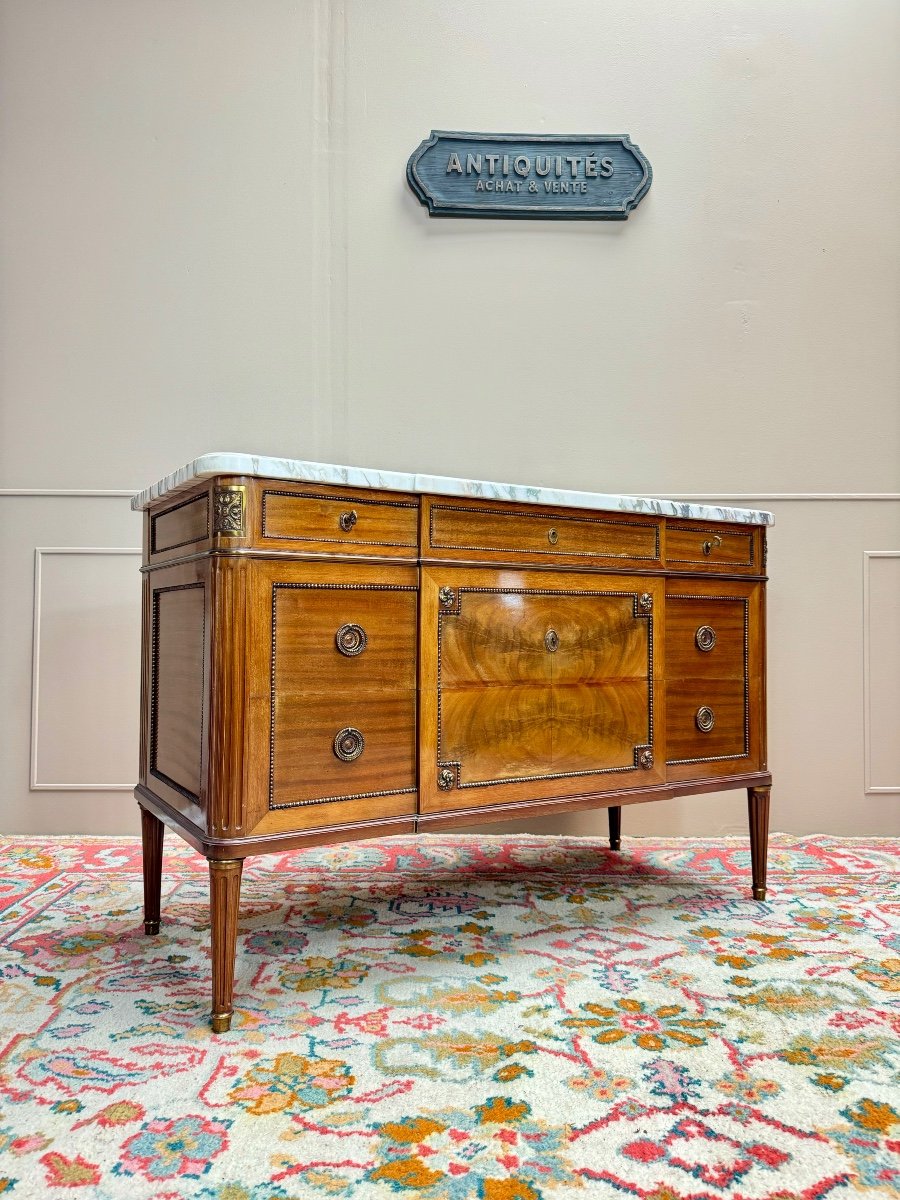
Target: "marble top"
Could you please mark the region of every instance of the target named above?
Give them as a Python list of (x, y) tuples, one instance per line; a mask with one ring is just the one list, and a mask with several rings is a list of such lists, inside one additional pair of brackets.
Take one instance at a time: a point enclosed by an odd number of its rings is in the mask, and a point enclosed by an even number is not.
[(133, 497), (131, 507), (135, 510), (144, 509), (162, 497), (183, 491), (202, 479), (217, 475), (238, 475), (425, 494), (522, 502), (540, 505), (666, 516), (695, 520), (767, 525), (774, 524), (774, 515), (766, 511), (692, 503), (665, 499), (618, 495), (411, 473), (224, 452), (212, 452), (193, 460)]

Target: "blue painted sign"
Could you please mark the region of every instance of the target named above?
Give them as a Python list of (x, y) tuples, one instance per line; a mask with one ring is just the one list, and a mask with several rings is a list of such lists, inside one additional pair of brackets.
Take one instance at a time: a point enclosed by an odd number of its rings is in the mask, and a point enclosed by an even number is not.
[(626, 219), (649, 189), (652, 178), (651, 164), (627, 135), (550, 135), (494, 134), (434, 131), (409, 158), (406, 175), (410, 186), (432, 216), (579, 219)]

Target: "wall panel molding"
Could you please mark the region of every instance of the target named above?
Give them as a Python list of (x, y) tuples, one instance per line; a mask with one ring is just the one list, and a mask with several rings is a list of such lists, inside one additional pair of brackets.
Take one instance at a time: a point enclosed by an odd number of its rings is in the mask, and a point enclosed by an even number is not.
[[(863, 551), (863, 624), (864, 646), (864, 731), (865, 795), (900, 794), (900, 781), (894, 784), (877, 784), (873, 782), (873, 771), (871, 754), (873, 741), (872, 725), (873, 705), (871, 689), (872, 677), (872, 657), (873, 625), (871, 617), (871, 600), (872, 596), (871, 569), (873, 561), (887, 559), (900, 559), (900, 550), (892, 551)], [(900, 712), (896, 715), (900, 724)]]
[(129, 555), (141, 557), (141, 548), (123, 547), (36, 547), (34, 563), (32, 669), (31, 744), (29, 791), (84, 791), (89, 792), (112, 791), (133, 791), (134, 781), (120, 784), (77, 782), (46, 782), (38, 779), (39, 745), (39, 712), (40, 690), (42, 570), (43, 558), (52, 555)]

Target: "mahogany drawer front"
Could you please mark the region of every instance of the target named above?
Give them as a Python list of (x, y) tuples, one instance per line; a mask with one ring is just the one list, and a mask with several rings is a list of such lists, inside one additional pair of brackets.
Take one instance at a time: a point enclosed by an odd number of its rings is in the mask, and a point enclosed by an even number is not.
[(750, 703), (749, 688), (743, 678), (730, 679), (668, 680), (666, 686), (666, 754), (668, 766), (748, 757), (750, 753)]
[(299, 690), (371, 694), (416, 688), (417, 594), (416, 586), (372, 583), (322, 584), (313, 577), (294, 579), (285, 575), (272, 583), (273, 678), (276, 695)]
[(349, 493), (304, 492), (266, 487), (261, 490), (260, 544), (297, 551), (315, 551), (334, 554), (374, 554), (415, 559), (418, 548), (418, 501), (414, 499), (373, 500)]
[(759, 545), (759, 533), (756, 528), (683, 523), (669, 521), (666, 527), (666, 564), (677, 571), (711, 571), (725, 573), (761, 574), (763, 570)]
[(276, 693), (273, 706), (269, 809), (277, 809), (416, 792), (416, 694), (414, 690), (372, 694), (356, 691), (343, 693), (313, 692)]
[(619, 566), (630, 563), (649, 566), (660, 562), (660, 523), (655, 521), (625, 520), (610, 516), (575, 516), (549, 512), (535, 512), (526, 507), (505, 509), (493, 507), (479, 508), (432, 502), (428, 511), (428, 553), (436, 557), (492, 561), (508, 558), (546, 562), (582, 564), (587, 560), (596, 560)]
[(665, 630), (666, 646), (666, 674), (671, 679), (698, 677), (741, 680), (748, 674), (750, 599), (745, 596), (703, 596), (669, 595), (666, 600)]

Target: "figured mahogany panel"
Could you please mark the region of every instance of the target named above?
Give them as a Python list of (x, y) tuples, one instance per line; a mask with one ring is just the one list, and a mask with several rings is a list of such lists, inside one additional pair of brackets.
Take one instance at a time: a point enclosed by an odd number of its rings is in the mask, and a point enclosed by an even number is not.
[(195, 802), (200, 801), (203, 723), (205, 634), (205, 585), (200, 581), (151, 587), (150, 774)]
[(611, 580), (568, 574), (427, 568), (423, 571), (420, 664), (422, 751), (420, 773), (420, 806), (424, 812), (508, 802), (521, 794), (561, 795), (567, 791), (606, 790), (617, 786), (616, 773), (640, 772), (648, 784), (661, 778), (661, 764), (654, 760), (654, 684), (659, 664), (654, 661), (653, 611), (662, 605), (662, 585), (625, 576)]
[(427, 501), (424, 554), (437, 558), (494, 561), (513, 558), (535, 562), (547, 561), (557, 565), (578, 564), (580, 560), (607, 560), (606, 565), (651, 565), (659, 563), (661, 521), (587, 512), (575, 514), (570, 510), (556, 508), (541, 510), (528, 506), (490, 502), (463, 504), (433, 499)]
[(670, 521), (666, 525), (666, 565), (676, 570), (691, 572), (718, 571), (728, 573), (763, 574), (761, 558), (759, 530), (752, 527), (737, 527), (727, 524), (691, 524)]
[(511, 588), (506, 590), (501, 587), (494, 590), (468, 591), (457, 612), (441, 617), (440, 640), (440, 666), (441, 686), (446, 689), (469, 683), (479, 683), (494, 686), (523, 684), (541, 688), (550, 682), (551, 658), (546, 649), (545, 637), (553, 625), (554, 596)]
[(553, 769), (588, 773), (600, 766), (627, 769), (633, 767), (635, 745), (649, 745), (650, 681), (646, 677), (635, 679), (616, 678), (592, 684), (555, 684), (552, 690), (553, 704), (552, 717)]
[(553, 737), (554, 733), (552, 692), (548, 681), (544, 682), (453, 687), (441, 687), (441, 760), (464, 764), (465, 781), (469, 784), (550, 775), (553, 771)]
[(615, 595), (616, 582), (606, 578), (606, 591), (587, 581), (583, 583), (584, 593), (555, 598), (550, 614), (550, 623), (558, 638), (558, 648), (549, 658), (554, 684), (582, 684), (646, 678), (648, 672), (650, 624), (639, 607), (636, 615), (635, 594)]

